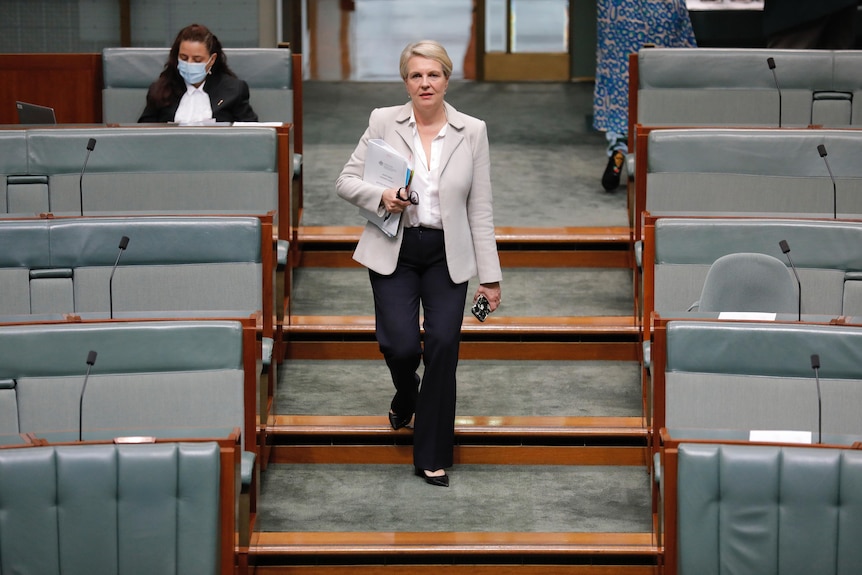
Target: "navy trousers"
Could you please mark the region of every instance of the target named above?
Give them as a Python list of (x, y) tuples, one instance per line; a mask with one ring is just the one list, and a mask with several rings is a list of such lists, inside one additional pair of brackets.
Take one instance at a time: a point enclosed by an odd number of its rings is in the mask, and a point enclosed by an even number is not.
[[(414, 413), (414, 465), (419, 469), (433, 470), (450, 467), (453, 462), (454, 428), (456, 393), (456, 373), (467, 288), (467, 283), (455, 284), (450, 278), (446, 262), (443, 230), (418, 227), (405, 229), (399, 260), (395, 272), (387, 276), (370, 271), (370, 278), (374, 296), (377, 340), (390, 372), (396, 391), (390, 408), (399, 415)], [(420, 338), (419, 319), (420, 303), (424, 313), (424, 341)], [(424, 370), (421, 385), (417, 370), (424, 358)]]

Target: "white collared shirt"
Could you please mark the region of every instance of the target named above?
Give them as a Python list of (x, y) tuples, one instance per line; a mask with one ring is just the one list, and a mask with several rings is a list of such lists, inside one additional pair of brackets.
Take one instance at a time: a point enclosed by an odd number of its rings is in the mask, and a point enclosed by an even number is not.
[(410, 190), (418, 193), (419, 205), (410, 205), (405, 211), (403, 226), (408, 227), (421, 226), (438, 229), (442, 229), (442, 219), (440, 210), (439, 169), (444, 139), (448, 126), (448, 122), (443, 125), (441, 129), (432, 141), (430, 163), (426, 158), (420, 135), (416, 127), (415, 116), (411, 113), (409, 124), (413, 130), (414, 172)]
[(174, 118), (175, 122), (183, 124), (205, 122), (212, 119), (213, 115), (209, 95), (203, 90), (205, 82), (198, 87), (186, 83), (186, 92), (181, 99)]

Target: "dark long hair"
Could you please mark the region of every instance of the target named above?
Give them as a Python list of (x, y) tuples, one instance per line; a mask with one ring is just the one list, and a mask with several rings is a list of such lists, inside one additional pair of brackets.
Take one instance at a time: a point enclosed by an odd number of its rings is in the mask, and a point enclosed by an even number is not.
[(185, 84), (178, 71), (178, 56), (180, 44), (185, 41), (199, 42), (205, 45), (210, 55), (217, 54), (216, 60), (209, 73), (214, 76), (224, 74), (236, 77), (232, 70), (228, 67), (227, 60), (220, 41), (207, 27), (197, 24), (192, 24), (180, 30), (175, 39), (169, 53), (169, 57), (159, 77), (151, 86), (147, 95), (147, 105), (156, 108), (161, 108), (169, 105), (174, 101), (179, 99), (185, 91)]

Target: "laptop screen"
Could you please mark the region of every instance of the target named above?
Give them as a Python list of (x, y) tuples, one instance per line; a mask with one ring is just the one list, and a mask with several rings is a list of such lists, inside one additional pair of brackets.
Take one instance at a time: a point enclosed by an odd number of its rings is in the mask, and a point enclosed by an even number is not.
[(19, 124), (57, 124), (53, 108), (28, 103), (24, 102), (16, 101), (16, 106), (18, 114)]

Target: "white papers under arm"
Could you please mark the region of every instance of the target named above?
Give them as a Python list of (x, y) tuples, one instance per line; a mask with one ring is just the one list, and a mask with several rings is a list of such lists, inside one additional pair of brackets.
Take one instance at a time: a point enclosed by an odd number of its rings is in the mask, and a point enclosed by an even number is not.
[(363, 208), (358, 208), (360, 214), (370, 222), (376, 225), (389, 237), (394, 237), (397, 233), (401, 215), (400, 213), (397, 214), (388, 212), (384, 212), (383, 216), (365, 209)]
[[(363, 177), (363, 181), (389, 189), (403, 187), (406, 183), (410, 173), (408, 161), (386, 142), (380, 139), (372, 139), (368, 141)], [(389, 237), (394, 237), (397, 233), (401, 215), (387, 212), (381, 214), (359, 207), (360, 214), (368, 220), (376, 225)]]

